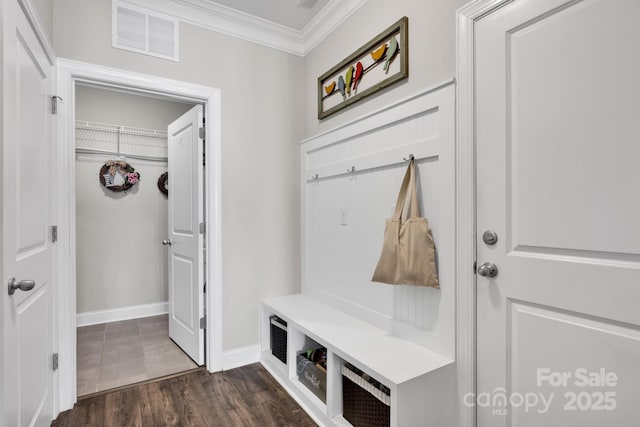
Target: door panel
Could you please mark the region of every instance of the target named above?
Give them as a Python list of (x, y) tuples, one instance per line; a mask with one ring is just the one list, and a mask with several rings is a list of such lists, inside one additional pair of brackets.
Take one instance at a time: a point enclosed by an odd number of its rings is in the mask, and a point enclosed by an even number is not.
[(41, 418), (36, 425), (49, 425), (50, 420), (44, 416), (51, 416), (50, 408), (45, 408), (44, 405), (51, 405), (50, 377), (52, 373), (49, 355), (51, 354), (51, 340), (45, 335), (49, 329), (40, 321), (31, 321), (35, 319), (45, 319), (50, 318), (51, 303), (46, 284), (32, 294), (16, 306), (16, 325), (17, 333), (20, 338), (16, 347), (19, 367), (20, 412), (21, 426), (33, 425), (37, 417)]
[[(639, 30), (640, 3), (633, 0), (520, 0), (509, 3), (480, 20), (476, 26), (477, 231), (494, 230), (500, 239), (493, 247), (477, 239), (478, 266), (490, 260), (498, 266), (497, 278), (477, 277), (478, 331), (478, 397), (506, 395), (507, 401), (477, 401), (478, 426), (599, 425), (633, 426), (640, 416), (637, 397), (640, 392), (640, 368), (633, 362), (640, 353), (640, 244), (640, 203), (635, 195), (640, 182), (639, 151), (635, 122), (640, 114), (638, 76), (640, 72)], [(587, 374), (600, 375), (618, 378), (604, 385), (584, 385), (580, 378)], [(519, 406), (520, 399), (538, 395), (536, 407)], [(557, 384), (548, 379), (564, 375), (567, 380)], [(541, 398), (552, 399), (545, 409)]]
[(3, 105), (3, 233), (3, 283), (14, 276), (17, 282), (28, 278), (36, 282), (30, 291), (17, 290), (9, 296), (5, 284), (2, 291), (4, 342), (4, 361), (5, 413), (0, 424), (10, 426), (49, 426), (53, 416), (52, 325), (52, 309), (53, 305), (52, 272), (53, 249), (48, 237), (49, 228), (52, 224), (50, 195), (52, 188), (52, 139), (50, 105), (52, 66), (23, 12), (14, 0), (3, 4), (3, 50), (4, 54)]
[(203, 113), (202, 106), (197, 106), (168, 126), (169, 168), (169, 235), (171, 242), (169, 260), (169, 290), (170, 308), (169, 335), (198, 365), (204, 364), (204, 330), (200, 328), (200, 318), (204, 316), (204, 236), (200, 233), (199, 225), (204, 219), (203, 205), (203, 141), (199, 136), (199, 130), (203, 122)]
[[(173, 286), (170, 300), (173, 307), (173, 318), (181, 327), (192, 333), (197, 329), (192, 314), (194, 310), (194, 297), (192, 287)], [(196, 269), (193, 259), (189, 259), (173, 254), (171, 267), (172, 271), (171, 278), (174, 284), (182, 281), (185, 283), (192, 283), (194, 280), (193, 274)]]

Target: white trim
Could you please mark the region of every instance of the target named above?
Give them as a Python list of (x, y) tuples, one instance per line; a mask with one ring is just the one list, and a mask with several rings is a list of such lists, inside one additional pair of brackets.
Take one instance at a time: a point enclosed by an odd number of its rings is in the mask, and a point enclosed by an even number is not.
[(302, 29), (301, 34), (304, 45), (303, 56), (307, 54), (319, 44), (323, 40), (362, 6), (366, 3), (367, 0), (352, 0), (346, 1), (332, 0)]
[(245, 346), (223, 352), (223, 370), (228, 370), (255, 363), (260, 362), (260, 347), (257, 343), (256, 345)]
[(332, 0), (301, 30), (279, 24), (217, 3), (204, 0), (128, 0), (129, 3), (138, 5), (147, 9), (174, 16), (184, 22), (213, 31), (300, 56), (304, 56), (308, 53), (368, 0)]
[(18, 0), (18, 3), (26, 16), (29, 23), (36, 34), (37, 38), (46, 54), (49, 61), (54, 66), (56, 62), (56, 56), (50, 41), (43, 28), (42, 22), (34, 5), (32, 0)]
[(66, 101), (59, 105), (59, 123), (56, 144), (58, 148), (56, 169), (69, 171), (64, 182), (58, 184), (58, 193), (54, 195), (58, 203), (56, 214), (59, 219), (58, 266), (58, 305), (60, 314), (58, 319), (60, 364), (59, 369), (60, 384), (58, 388), (59, 410), (71, 409), (76, 401), (76, 335), (75, 245), (75, 180), (73, 163), (74, 159), (75, 93), (76, 82), (80, 82), (140, 92), (195, 103), (205, 104), (206, 124), (206, 139), (209, 153), (205, 179), (208, 190), (206, 203), (207, 241), (207, 270), (206, 274), (207, 292), (206, 296), (207, 312), (206, 366), (212, 373), (222, 369), (222, 271), (221, 254), (222, 250), (221, 233), (221, 96), (219, 89), (85, 63), (60, 58), (57, 63), (59, 95)]
[(497, 8), (513, 0), (476, 0), (457, 11), (457, 110), (456, 169), (456, 298), (457, 317), (456, 340), (458, 421), (456, 425), (463, 427), (472, 427), (476, 425), (476, 409), (462, 404), (464, 396), (468, 392), (475, 393), (477, 373), (476, 358), (476, 277), (472, 267), (475, 260), (476, 238), (475, 147), (475, 23)]
[[(441, 82), (424, 89), (422, 89), (415, 93), (397, 101), (389, 104), (374, 111), (366, 113), (347, 122), (330, 129), (311, 136), (299, 142), (300, 146), (316, 140), (323, 140), (323, 138), (332, 134), (349, 132), (351, 134), (355, 134), (359, 131), (356, 126), (359, 122), (363, 122), (367, 120), (371, 120), (374, 116), (378, 116), (390, 110), (396, 110), (393, 115), (386, 119), (391, 122), (395, 119), (402, 118), (403, 114), (407, 114), (405, 110), (398, 108), (404, 104), (411, 105), (411, 102), (424, 96), (425, 95), (438, 90), (455, 83), (455, 79), (453, 78)], [(342, 134), (340, 136), (344, 138), (347, 137)], [(334, 135), (332, 138), (336, 138)]]
[(165, 314), (169, 312), (169, 302), (156, 303), (119, 308), (115, 309), (104, 310), (79, 313), (76, 316), (76, 327), (126, 320), (153, 316)]

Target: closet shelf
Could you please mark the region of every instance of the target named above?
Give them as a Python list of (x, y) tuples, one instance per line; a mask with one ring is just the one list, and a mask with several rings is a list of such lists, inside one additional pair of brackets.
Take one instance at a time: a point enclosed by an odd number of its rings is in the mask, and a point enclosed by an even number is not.
[(75, 124), (76, 130), (80, 129), (84, 130), (102, 132), (119, 133), (125, 135), (143, 136), (148, 137), (166, 139), (168, 135), (166, 130), (162, 130), (142, 128), (127, 126), (94, 122), (76, 120)]
[(76, 153), (115, 156), (122, 156), (133, 159), (150, 161), (167, 162), (167, 130), (151, 129), (86, 121), (76, 121), (75, 126)]

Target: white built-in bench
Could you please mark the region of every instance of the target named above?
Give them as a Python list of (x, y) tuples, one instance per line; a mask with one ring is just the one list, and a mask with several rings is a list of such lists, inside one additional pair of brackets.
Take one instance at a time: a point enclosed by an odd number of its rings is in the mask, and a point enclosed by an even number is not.
[[(262, 363), (267, 369), (320, 425), (350, 425), (343, 418), (341, 366), (346, 362), (355, 366), (391, 389), (391, 426), (446, 426), (451, 421), (454, 408), (455, 373), (453, 360), (380, 329), (303, 294), (297, 294), (262, 300)], [(296, 355), (307, 348), (310, 339), (327, 348), (327, 395), (325, 404), (298, 381), (296, 371)], [(270, 341), (270, 318), (274, 314), (287, 322), (287, 364), (283, 363), (271, 354)]]
[[(452, 80), (424, 90), (405, 99), (302, 141), (300, 146), (301, 230), (301, 294), (265, 299), (261, 305), (261, 362), (320, 425), (349, 425), (344, 419), (341, 368), (348, 362), (390, 389), (390, 425), (405, 427), (449, 427), (455, 424), (455, 287), (455, 88)], [(416, 159), (419, 204), (431, 227), (437, 249), (440, 289), (409, 286), (391, 286), (372, 282), (371, 277), (380, 253), (385, 221), (392, 213), (409, 157)], [(327, 347), (327, 382), (324, 403), (297, 379), (296, 354), (317, 346)], [(270, 318), (274, 314), (287, 322), (287, 342), (286, 363), (273, 356), (270, 345)]]

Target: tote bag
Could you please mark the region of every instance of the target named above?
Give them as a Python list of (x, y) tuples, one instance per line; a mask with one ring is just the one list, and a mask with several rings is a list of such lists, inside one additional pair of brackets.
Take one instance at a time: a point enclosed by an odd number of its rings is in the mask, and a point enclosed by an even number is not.
[[(431, 231), (428, 225), (428, 220), (420, 215), (417, 197), (415, 170), (415, 159), (412, 158), (403, 179), (393, 217), (386, 221), (382, 251), (373, 276), (372, 281), (389, 284), (400, 284), (440, 288), (435, 261), (435, 247)], [(410, 206), (410, 214), (406, 221), (402, 221), (407, 199)]]

